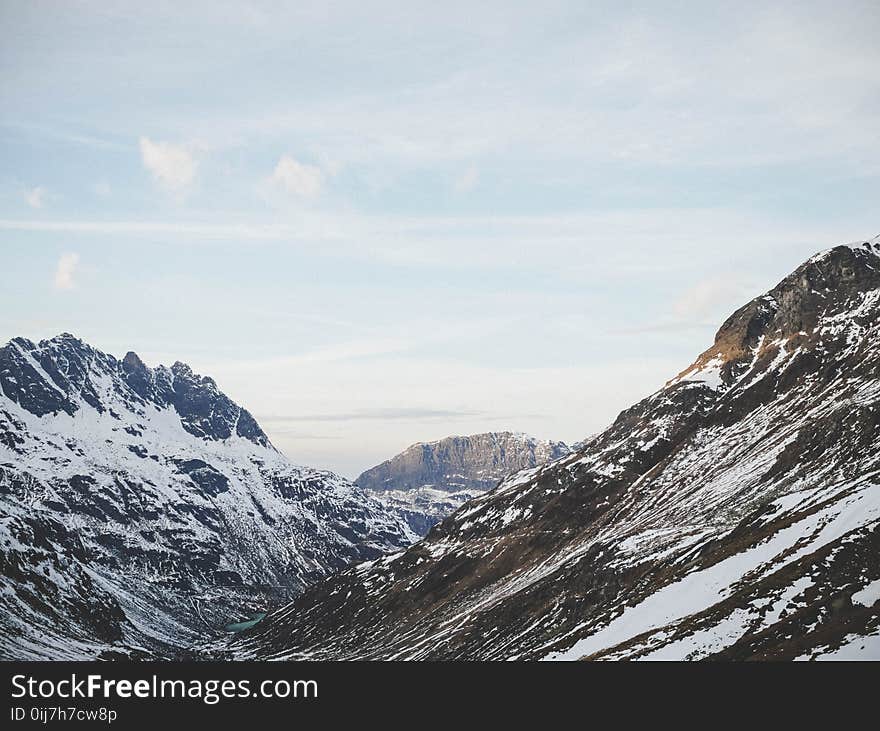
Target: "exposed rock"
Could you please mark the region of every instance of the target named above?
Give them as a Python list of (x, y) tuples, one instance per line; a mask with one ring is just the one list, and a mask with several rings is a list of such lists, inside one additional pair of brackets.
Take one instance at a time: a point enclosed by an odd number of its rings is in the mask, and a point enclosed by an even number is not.
[(499, 480), (514, 471), (540, 465), (568, 454), (570, 450), (564, 443), (543, 441), (524, 434), (507, 432), (491, 432), (466, 436), (452, 436), (433, 442), (414, 444), (397, 456), (361, 474), (355, 481), (359, 486), (372, 491), (407, 490), (429, 487), (451, 493), (466, 489), (483, 491), (493, 488)]
[(415, 532), (422, 536), (434, 525), (470, 500), (495, 487), (501, 479), (512, 472), (541, 465), (569, 454), (571, 450), (565, 443), (542, 441), (524, 434), (508, 432), (491, 432), (465, 436), (453, 436), (432, 442), (414, 444), (397, 456), (361, 474), (355, 481), (360, 487), (372, 491), (382, 503), (400, 512)]

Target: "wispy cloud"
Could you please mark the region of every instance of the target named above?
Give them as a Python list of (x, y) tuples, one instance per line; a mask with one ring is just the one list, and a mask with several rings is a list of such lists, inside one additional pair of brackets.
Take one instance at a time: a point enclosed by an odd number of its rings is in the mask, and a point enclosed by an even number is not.
[(43, 207), (45, 200), (47, 191), (44, 187), (38, 186), (25, 191), (24, 196), (26, 202), (31, 208), (38, 209)]
[(294, 226), (267, 224), (217, 224), (206, 222), (162, 222), (145, 220), (95, 221), (80, 220), (38, 221), (3, 219), (0, 223), (0, 229), (8, 230), (80, 233), (111, 235), (125, 234), (136, 235), (147, 235), (160, 234), (195, 239), (281, 239), (298, 229)]
[(72, 290), (76, 285), (75, 278), (79, 266), (80, 260), (79, 254), (75, 253), (64, 253), (59, 259), (56, 268), (53, 281), (56, 289), (61, 290)]
[(198, 163), (191, 149), (185, 146), (161, 141), (153, 141), (147, 137), (141, 137), (139, 141), (142, 162), (145, 167), (162, 187), (177, 195), (183, 195), (190, 189), (195, 180), (198, 168)]
[(288, 416), (260, 417), (261, 421), (273, 425), (286, 422), (341, 422), (369, 420), (374, 421), (404, 420), (409, 421), (422, 421), (442, 419), (475, 418), (481, 418), (486, 416), (486, 412), (471, 410), (459, 410), (428, 408), (371, 408), (343, 413), (313, 414)]
[(728, 310), (737, 303), (745, 299), (750, 288), (740, 275), (733, 273), (720, 276), (712, 276), (704, 279), (685, 289), (676, 300), (673, 305), (673, 313), (679, 320), (692, 322), (711, 320), (712, 316)]
[[(781, 264), (776, 273), (783, 277), (791, 261), (809, 256), (821, 247), (862, 238), (874, 233), (859, 221), (836, 222), (793, 221), (723, 208), (630, 208), (626, 210), (555, 214), (447, 216), (367, 215), (354, 212), (302, 209), (279, 220), (247, 220), (219, 215), (213, 220), (160, 221), (142, 220), (32, 220), (0, 219), (0, 230), (172, 239), (191, 246), (219, 243), (273, 242), (300, 247), (311, 256), (381, 261), (400, 267), (457, 270), (551, 272), (556, 279), (592, 281), (601, 276), (657, 278), (659, 274), (694, 273), (694, 277), (718, 270), (719, 251), (725, 252), (725, 268), (750, 269), (749, 281), (754, 280), (754, 270)], [(717, 293), (713, 283), (701, 285), (673, 306), (681, 312), (694, 302), (704, 308)], [(728, 298), (737, 293), (724, 283), (717, 284)], [(532, 256), (539, 249), (545, 256)]]
[(478, 168), (472, 165), (464, 170), (455, 180), (453, 184), (453, 189), (455, 193), (462, 194), (472, 191), (478, 183), (480, 175)]
[(324, 174), (319, 167), (300, 162), (287, 155), (283, 155), (279, 160), (270, 179), (271, 183), (277, 188), (289, 194), (303, 198), (314, 198), (320, 194), (324, 185)]
[(254, 369), (269, 370), (281, 368), (288, 369), (304, 366), (318, 366), (331, 363), (355, 361), (362, 359), (404, 352), (413, 346), (412, 340), (389, 338), (374, 338), (341, 342), (316, 348), (294, 355), (254, 360), (241, 360), (224, 363), (224, 367), (231, 371), (245, 372)]
[(25, 122), (3, 122), (0, 126), (8, 129), (16, 134), (35, 139), (47, 140), (92, 148), (99, 150), (123, 151), (130, 150), (130, 143), (82, 133), (66, 127), (58, 127), (35, 123), (31, 121)]
[(750, 285), (745, 277), (739, 273), (729, 273), (724, 275), (715, 275), (707, 277), (689, 286), (684, 287), (665, 314), (661, 312), (658, 320), (627, 326), (611, 328), (604, 331), (606, 335), (617, 336), (644, 335), (670, 333), (679, 333), (717, 329), (724, 318), (759, 292), (762, 286)]
[(717, 328), (717, 324), (709, 321), (700, 322), (698, 321), (665, 321), (663, 322), (609, 329), (604, 331), (605, 334), (613, 336), (625, 336), (670, 333), (679, 333), (693, 331), (700, 331), (714, 327)]

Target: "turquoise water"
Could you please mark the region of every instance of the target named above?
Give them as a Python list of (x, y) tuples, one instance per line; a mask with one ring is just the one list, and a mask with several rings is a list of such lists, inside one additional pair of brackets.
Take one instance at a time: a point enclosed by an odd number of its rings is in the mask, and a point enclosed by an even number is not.
[(233, 632), (234, 633), (244, 631), (251, 628), (260, 622), (266, 615), (266, 613), (253, 614), (250, 620), (226, 625), (224, 629), (229, 632)]

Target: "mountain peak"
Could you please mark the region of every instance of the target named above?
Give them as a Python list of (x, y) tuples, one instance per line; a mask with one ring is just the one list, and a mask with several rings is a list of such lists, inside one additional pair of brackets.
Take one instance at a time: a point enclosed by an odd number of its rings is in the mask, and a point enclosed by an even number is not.
[(84, 342), (80, 338), (74, 335), (69, 332), (65, 331), (60, 333), (55, 337), (50, 339), (52, 341), (74, 341), (80, 343)]
[[(70, 333), (63, 333), (37, 345), (24, 338), (15, 338), (4, 348), (0, 348), (0, 389), (23, 408), (38, 416), (64, 412), (71, 416), (83, 408), (91, 408), (102, 414), (107, 410), (123, 411), (133, 402), (150, 403), (160, 408), (171, 407), (176, 411), (185, 429), (196, 437), (222, 441), (235, 435), (267, 448), (274, 449), (265, 434), (251, 415), (226, 396), (211, 377), (196, 375), (190, 367), (178, 360), (169, 370), (161, 366), (153, 370), (147, 367), (136, 353), (130, 350), (121, 361), (94, 348)], [(115, 388), (106, 388), (107, 381), (115, 383)]]
[(56, 349), (67, 352), (86, 352), (94, 350), (84, 341), (75, 335), (68, 332), (62, 332), (55, 336), (46, 340), (39, 341), (38, 347), (42, 349)]
[(880, 234), (870, 239), (857, 241), (846, 244), (841, 244), (821, 251), (810, 258), (807, 263), (832, 257), (836, 255), (843, 254), (848, 250), (851, 252), (858, 252), (862, 255), (871, 255), (875, 257), (880, 257)]
[(778, 350), (781, 343), (796, 339), (803, 345), (818, 344), (820, 322), (856, 309), (867, 292), (880, 288), (880, 241), (876, 238), (864, 242), (836, 246), (818, 253), (805, 262), (768, 292), (752, 300), (734, 312), (720, 327), (711, 346), (695, 362), (672, 381), (695, 380), (730, 385), (763, 356), (768, 349)]
[(290, 598), (310, 582), (333, 571), (408, 545), (416, 537), (397, 515), (332, 473), (295, 466), (274, 449), (252, 416), (200, 377), (172, 377), (168, 368), (149, 369), (133, 351), (120, 361), (66, 334), (35, 344), (21, 338), (0, 349), (0, 563), (0, 651), (2, 659), (107, 659), (187, 655), (196, 638), (211, 639), (232, 622)]
[(469, 500), (495, 487), (501, 479), (512, 473), (536, 467), (569, 454), (571, 449), (562, 442), (543, 441), (520, 432), (502, 431), (452, 436), (430, 442), (417, 442), (394, 457), (364, 472), (354, 481), (362, 488), (373, 492), (379, 501), (401, 512), (415, 532), (424, 535), (432, 526)]
[(128, 351), (122, 361), (123, 365), (127, 368), (134, 371), (143, 372), (147, 371), (147, 367), (139, 356), (133, 351)]
[(171, 367), (171, 371), (176, 375), (189, 376), (194, 377), (195, 375), (192, 369), (188, 364), (178, 360), (173, 363)]
[(379, 491), (432, 487), (445, 492), (456, 492), (464, 489), (482, 491), (492, 488), (503, 476), (523, 468), (533, 467), (569, 453), (569, 448), (561, 442), (546, 442), (522, 433), (505, 431), (451, 436), (430, 442), (417, 442), (389, 460), (363, 473), (356, 481), (361, 487)]

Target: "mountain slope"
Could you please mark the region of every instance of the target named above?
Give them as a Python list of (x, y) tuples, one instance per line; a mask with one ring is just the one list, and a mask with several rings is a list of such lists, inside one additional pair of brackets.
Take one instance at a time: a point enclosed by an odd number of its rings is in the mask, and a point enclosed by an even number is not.
[(619, 415), (615, 423), (572, 455), (545, 466), (515, 474), (435, 527), (424, 540), (404, 551), (349, 570), (315, 586), (230, 645), (236, 657), (449, 659), (712, 658), (880, 657), (880, 255), (880, 240), (836, 248), (811, 258), (767, 294), (743, 306), (722, 325), (711, 348), (663, 388)]
[(541, 441), (524, 434), (505, 432), (491, 432), (465, 436), (453, 436), (432, 442), (414, 444), (393, 458), (362, 473), (355, 481), (358, 486), (371, 491), (385, 505), (400, 512), (419, 535), (425, 535), (430, 528), (469, 500), (495, 487), (502, 478), (515, 471), (540, 465), (569, 454), (571, 450), (564, 443)]
[(5, 659), (80, 658), (138, 654), (172, 656), (230, 623), (298, 593), (311, 580), (409, 543), (415, 538), (403, 522), (342, 478), (326, 472), (294, 466), (274, 448), (251, 415), (220, 392), (213, 380), (196, 375), (185, 364), (148, 369), (133, 352), (120, 361), (67, 334), (38, 344), (17, 338), (0, 350), (0, 601), (3, 607), (1, 654)]

